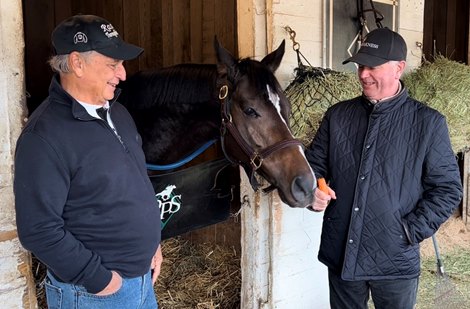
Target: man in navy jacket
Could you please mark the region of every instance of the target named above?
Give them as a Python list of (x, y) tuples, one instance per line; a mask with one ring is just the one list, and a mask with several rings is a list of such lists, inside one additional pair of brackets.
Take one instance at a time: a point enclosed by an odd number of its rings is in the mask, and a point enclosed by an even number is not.
[(369, 33), (357, 54), (342, 63), (353, 62), (358, 65), (358, 77), (363, 89), (362, 96), (336, 104), (327, 111), (312, 143), (305, 153), (318, 179), (324, 177), (329, 183), (328, 194), (316, 189), (316, 199), (311, 209), (324, 212), (319, 260), (328, 266), (331, 308), (366, 308), (370, 292), (376, 309), (411, 309), (415, 307), (420, 269), (419, 243), (434, 234), (442, 223), (449, 218), (461, 200), (462, 190), (459, 170), (450, 142), (446, 121), (440, 113), (409, 97), (407, 91), (400, 78), (404, 70), (407, 51), (405, 42), (399, 34), (386, 28), (379, 28)]
[(55, 53), (49, 62), (56, 74), (52, 80), (48, 97), (30, 117), (17, 143), (14, 186), (18, 233), (21, 244), (47, 266), (46, 294), (49, 308), (157, 308), (153, 285), (159, 273), (162, 260), (160, 241), (160, 226), (159, 211), (154, 192), (147, 174), (141, 139), (127, 110), (115, 100), (120, 92), (116, 87), (127, 75), (122, 61), (135, 58), (143, 52), (142, 48), (123, 42), (118, 33), (108, 21), (94, 15), (78, 15), (65, 20), (51, 34)]

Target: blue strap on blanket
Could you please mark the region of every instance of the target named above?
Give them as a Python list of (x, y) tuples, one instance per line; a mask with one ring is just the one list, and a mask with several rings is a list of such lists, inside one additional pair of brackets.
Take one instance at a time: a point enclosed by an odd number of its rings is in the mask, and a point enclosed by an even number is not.
[(192, 160), (211, 146), (218, 140), (216, 139), (207, 142), (198, 149), (188, 156), (177, 162), (171, 164), (161, 165), (156, 165), (147, 163), (147, 169), (149, 170), (158, 171), (162, 171), (174, 169), (180, 167), (189, 162)]

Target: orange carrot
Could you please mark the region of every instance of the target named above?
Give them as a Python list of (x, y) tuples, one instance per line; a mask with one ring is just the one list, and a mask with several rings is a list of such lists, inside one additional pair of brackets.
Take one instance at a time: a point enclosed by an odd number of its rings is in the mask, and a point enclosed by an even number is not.
[(328, 194), (329, 193), (328, 188), (328, 187), (324, 178), (319, 178), (317, 181), (318, 187), (322, 192), (323, 190), (323, 192)]

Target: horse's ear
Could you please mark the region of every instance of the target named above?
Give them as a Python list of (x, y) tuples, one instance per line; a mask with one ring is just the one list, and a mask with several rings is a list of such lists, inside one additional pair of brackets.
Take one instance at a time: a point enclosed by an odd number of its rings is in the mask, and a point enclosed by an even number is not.
[[(216, 36), (214, 38), (214, 48), (216, 53), (217, 59), (217, 70), (219, 78), (218, 77), (218, 82), (226, 83), (228, 81), (232, 83), (235, 75), (236, 77), (236, 65), (238, 61), (232, 55), (228, 50), (221, 46)], [(220, 87), (219, 83), (216, 87)]]
[(214, 47), (216, 54), (217, 58), (217, 62), (223, 64), (227, 65), (228, 67), (232, 67), (237, 63), (237, 59), (234, 58), (228, 50), (221, 46), (216, 36), (215, 35), (214, 40)]
[(276, 71), (280, 64), (284, 54), (285, 50), (285, 40), (283, 40), (277, 49), (271, 53), (265, 56), (261, 61), (261, 63), (267, 66), (273, 73)]

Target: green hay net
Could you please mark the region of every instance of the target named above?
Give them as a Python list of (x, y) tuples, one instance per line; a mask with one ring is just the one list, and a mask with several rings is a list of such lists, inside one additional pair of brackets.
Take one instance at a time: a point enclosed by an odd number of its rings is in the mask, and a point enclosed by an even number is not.
[(290, 123), (294, 136), (300, 140), (305, 145), (309, 145), (312, 140), (324, 114), (329, 107), (343, 100), (350, 99), (361, 94), (361, 87), (355, 74), (336, 71), (314, 67), (306, 66), (300, 66), (296, 71), (296, 76), (286, 89), (286, 95), (291, 102), (292, 108)]
[[(470, 67), (460, 63), (439, 56), (435, 58), (434, 62), (426, 62), (420, 67), (402, 76), (404, 82), (409, 91), (411, 97), (420, 101), (441, 112), (446, 118), (449, 128), (451, 141), (454, 153), (469, 151), (470, 139)], [(355, 73), (349, 72), (341, 72), (320, 68), (300, 65), (296, 70), (296, 76), (286, 89), (286, 94), (292, 105), (291, 125), (294, 135), (306, 145), (310, 144), (325, 112), (329, 107), (343, 100), (350, 99), (361, 94), (361, 88)]]

